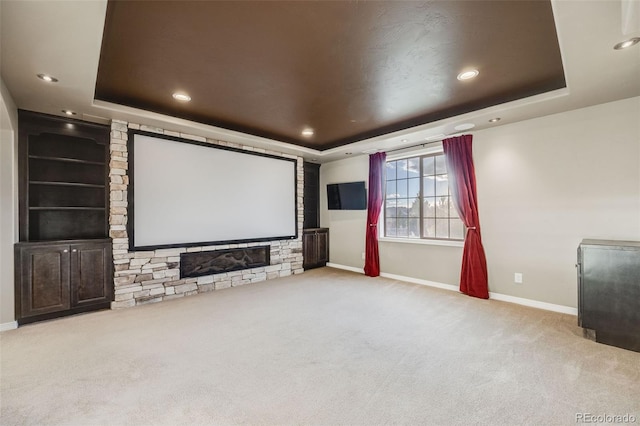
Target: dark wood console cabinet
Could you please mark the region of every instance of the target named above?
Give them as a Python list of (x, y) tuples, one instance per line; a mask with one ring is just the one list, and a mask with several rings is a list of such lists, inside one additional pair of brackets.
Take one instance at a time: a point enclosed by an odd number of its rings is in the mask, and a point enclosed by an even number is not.
[(581, 327), (595, 331), (596, 341), (602, 343), (640, 352), (640, 242), (634, 242), (599, 240), (583, 240), (578, 249), (578, 322)]
[(113, 298), (113, 267), (111, 241), (108, 237), (109, 223), (109, 186), (108, 182), (110, 127), (66, 118), (19, 110), (19, 125), (18, 167), (19, 177), (19, 243), (15, 245), (16, 317), (19, 324), (80, 312), (108, 307)]
[(329, 232), (328, 228), (303, 229), (303, 269), (310, 269), (325, 266), (329, 259)]
[(112, 284), (113, 278), (111, 249), (112, 245), (110, 239), (102, 240), (77, 240), (29, 243), (17, 243), (15, 247), (16, 277), (16, 298), (15, 307), (19, 324), (97, 309), (108, 308), (113, 297)]

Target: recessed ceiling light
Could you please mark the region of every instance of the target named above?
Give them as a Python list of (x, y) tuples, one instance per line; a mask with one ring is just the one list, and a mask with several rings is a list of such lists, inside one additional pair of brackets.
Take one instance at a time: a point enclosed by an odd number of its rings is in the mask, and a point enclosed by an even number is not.
[(469, 123), (464, 123), (454, 127), (455, 130), (461, 131), (468, 130), (475, 127), (475, 124)]
[(408, 141), (408, 139), (403, 139), (402, 138), (401, 143), (407, 143)]
[(310, 137), (314, 135), (314, 130), (311, 128), (306, 128), (302, 130), (301, 135), (305, 137)]
[(475, 69), (471, 69), (473, 70), (469, 70), (461, 72), (457, 77), (457, 79), (462, 81), (472, 79), (479, 75), (479, 71)]
[(191, 100), (191, 98), (188, 94), (180, 92), (177, 92), (172, 94), (172, 97), (177, 100), (183, 102), (187, 102)]
[(493, 118), (487, 121), (491, 122), (489, 123), (494, 123), (500, 121), (501, 119), (500, 117), (496, 117), (494, 118)]
[(47, 82), (52, 83), (58, 82), (58, 79), (50, 75), (46, 74), (37, 74), (37, 77)]
[(69, 110), (62, 110), (62, 111), (64, 114), (72, 116), (77, 114), (76, 112)]
[(635, 37), (616, 44), (614, 47), (615, 50), (622, 50), (637, 44), (640, 42), (640, 37)]

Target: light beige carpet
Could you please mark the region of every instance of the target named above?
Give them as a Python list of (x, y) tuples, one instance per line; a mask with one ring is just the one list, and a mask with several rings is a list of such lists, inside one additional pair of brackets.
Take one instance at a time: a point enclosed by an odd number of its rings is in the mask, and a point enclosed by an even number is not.
[(493, 301), (478, 300), (452, 292), (380, 278), (371, 279), (357, 274), (325, 268), (301, 275), (118, 311), (104, 311), (30, 325), (1, 334), (1, 425), (42, 425), (263, 424), (267, 425), (482, 424), (576, 424), (576, 414), (633, 415), (640, 424), (640, 354), (586, 340), (574, 317)]

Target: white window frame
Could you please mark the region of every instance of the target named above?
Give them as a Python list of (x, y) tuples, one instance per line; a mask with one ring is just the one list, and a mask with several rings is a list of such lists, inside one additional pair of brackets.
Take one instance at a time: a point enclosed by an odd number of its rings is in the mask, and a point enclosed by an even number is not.
[[(385, 236), (385, 229), (384, 216), (386, 197), (386, 191), (384, 195), (383, 203), (378, 220), (378, 241), (383, 242), (389, 242), (406, 244), (428, 245), (439, 246), (464, 247), (464, 240), (439, 239), (417, 238), (391, 237)], [(436, 155), (444, 153), (443, 148), (441, 143), (415, 150), (400, 152), (387, 155), (385, 163), (389, 161), (394, 161), (409, 158), (428, 155)]]

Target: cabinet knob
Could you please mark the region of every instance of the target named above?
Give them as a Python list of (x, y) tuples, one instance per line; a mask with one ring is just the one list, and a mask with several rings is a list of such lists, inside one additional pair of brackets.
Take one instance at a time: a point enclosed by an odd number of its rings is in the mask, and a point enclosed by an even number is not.
[(64, 253), (68, 253), (68, 249), (64, 249), (63, 251)]
[(77, 249), (73, 249), (72, 252), (75, 252), (73, 253), (77, 252)]

